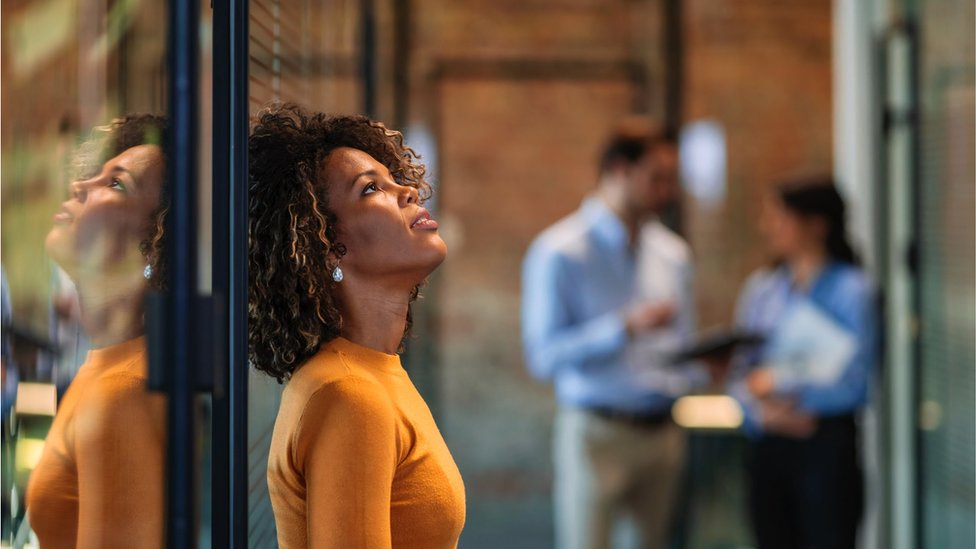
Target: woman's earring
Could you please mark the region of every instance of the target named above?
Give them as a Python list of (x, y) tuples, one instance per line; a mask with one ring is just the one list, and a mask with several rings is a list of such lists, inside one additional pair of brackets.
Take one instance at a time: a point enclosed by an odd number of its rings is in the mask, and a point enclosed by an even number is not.
[(147, 264), (145, 267), (143, 272), (144, 278), (148, 280), (152, 277), (153, 271), (151, 265)]
[(336, 266), (334, 270), (332, 272), (332, 279), (337, 283), (342, 281), (344, 276), (342, 271), (340, 267)]

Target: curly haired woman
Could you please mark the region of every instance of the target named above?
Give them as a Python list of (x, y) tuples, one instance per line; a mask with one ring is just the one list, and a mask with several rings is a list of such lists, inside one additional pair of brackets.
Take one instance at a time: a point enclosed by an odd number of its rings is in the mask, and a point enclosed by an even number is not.
[(332, 116), (307, 112), (294, 105), (275, 106), (260, 114), (250, 133), (249, 351), (254, 367), (286, 383), (274, 431), (268, 466), (268, 480), (280, 547), (389, 548), (456, 548), (465, 517), (464, 487), (460, 475), (428, 408), (401, 365), (398, 352), (410, 322), (410, 305), (426, 277), (444, 260), (447, 248), (437, 232), (437, 225), (422, 204), (432, 191), (414, 152), (403, 144), (402, 135), (362, 116)]
[(167, 209), (163, 194), (165, 163), (162, 141), (166, 120), (150, 114), (130, 114), (96, 130), (75, 161), (79, 172), (69, 186), (70, 196), (57, 213), (45, 243), (49, 255), (74, 281), (79, 297), (81, 322), (93, 348), (63, 396), (27, 490), (28, 516), (42, 548), (70, 548), (163, 547), (163, 522), (165, 431), (165, 402), (163, 396), (146, 392), (147, 367), (143, 303), (147, 289), (165, 287), (164, 235), (163, 224)]

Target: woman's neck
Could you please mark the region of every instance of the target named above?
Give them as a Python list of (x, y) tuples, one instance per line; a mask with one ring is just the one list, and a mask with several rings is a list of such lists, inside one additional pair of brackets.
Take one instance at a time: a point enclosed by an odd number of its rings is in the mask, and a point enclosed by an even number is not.
[(814, 280), (828, 261), (828, 257), (826, 251), (821, 249), (810, 249), (798, 252), (792, 255), (788, 260), (788, 262), (795, 285), (801, 288), (806, 289), (810, 287)]
[(116, 280), (103, 278), (97, 280), (77, 282), (79, 299), (81, 323), (94, 348), (102, 348), (117, 344), (138, 337), (144, 333), (144, 301), (145, 285), (144, 281), (136, 279)]
[(343, 323), (341, 333), (343, 337), (359, 345), (389, 354), (396, 354), (399, 348), (405, 331), (410, 299), (410, 292), (363, 287), (349, 279), (343, 282), (342, 303)]

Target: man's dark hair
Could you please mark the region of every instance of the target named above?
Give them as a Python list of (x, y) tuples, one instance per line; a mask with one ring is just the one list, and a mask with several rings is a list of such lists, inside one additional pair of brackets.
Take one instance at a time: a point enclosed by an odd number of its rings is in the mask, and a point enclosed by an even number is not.
[(647, 117), (639, 116), (631, 116), (620, 122), (611, 133), (602, 151), (599, 161), (599, 170), (602, 175), (622, 163), (628, 165), (635, 164), (648, 152), (660, 146), (667, 145), (676, 145), (677, 141), (676, 133), (672, 130), (663, 128)]

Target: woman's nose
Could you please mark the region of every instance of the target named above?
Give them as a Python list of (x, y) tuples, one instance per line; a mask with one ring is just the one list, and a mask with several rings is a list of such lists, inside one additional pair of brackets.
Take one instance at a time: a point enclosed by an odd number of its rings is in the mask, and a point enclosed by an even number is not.
[(71, 198), (78, 200), (80, 202), (85, 202), (87, 195), (87, 189), (85, 185), (85, 181), (74, 181), (70, 183), (69, 188)]
[(400, 200), (401, 206), (404, 206), (417, 203), (419, 200), (419, 194), (416, 188), (411, 186), (403, 186), (403, 189), (400, 194)]

